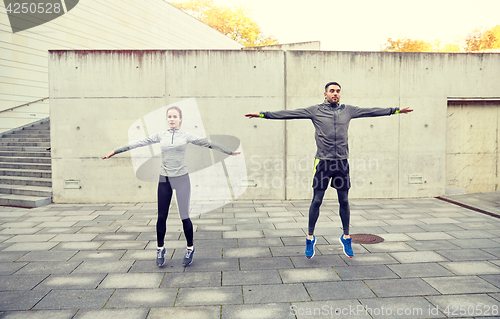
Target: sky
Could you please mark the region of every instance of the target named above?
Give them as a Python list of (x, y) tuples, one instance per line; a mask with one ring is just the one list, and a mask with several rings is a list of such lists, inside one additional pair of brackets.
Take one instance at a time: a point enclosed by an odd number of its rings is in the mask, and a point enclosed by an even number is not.
[(280, 43), (289, 43), (311, 41), (321, 41), (321, 50), (348, 51), (380, 51), (387, 38), (407, 37), (416, 40), (422, 40), (433, 43), (436, 39), (448, 44), (465, 37), (476, 28), (489, 28), (500, 24), (500, 0), (417, 0), (310, 0), (303, 1), (283, 0), (214, 0), (214, 5), (232, 7), (243, 6), (249, 9), (251, 17), (261, 28), (264, 33), (276, 37)]

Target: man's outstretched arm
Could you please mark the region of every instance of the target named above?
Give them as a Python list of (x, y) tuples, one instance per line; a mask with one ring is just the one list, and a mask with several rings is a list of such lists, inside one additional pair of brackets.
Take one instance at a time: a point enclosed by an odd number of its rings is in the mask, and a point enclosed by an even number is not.
[(284, 120), (289, 119), (311, 119), (313, 116), (312, 106), (307, 108), (303, 108), (299, 109), (289, 110), (269, 111), (257, 113), (249, 113), (245, 115), (247, 117), (251, 119), (257, 117), (269, 119), (280, 119)]
[(374, 117), (385, 116), (402, 113), (405, 114), (414, 111), (408, 107), (400, 110), (399, 108), (382, 108), (378, 107), (366, 108), (353, 106), (349, 106), (350, 108), (350, 113), (353, 118)]

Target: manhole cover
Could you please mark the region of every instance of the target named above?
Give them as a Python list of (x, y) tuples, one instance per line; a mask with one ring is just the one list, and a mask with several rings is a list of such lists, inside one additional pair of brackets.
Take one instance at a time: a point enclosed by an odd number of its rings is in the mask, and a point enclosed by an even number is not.
[(368, 234), (353, 234), (352, 236), (351, 234), (352, 242), (359, 244), (375, 244), (383, 242), (384, 240), (382, 237), (374, 235)]

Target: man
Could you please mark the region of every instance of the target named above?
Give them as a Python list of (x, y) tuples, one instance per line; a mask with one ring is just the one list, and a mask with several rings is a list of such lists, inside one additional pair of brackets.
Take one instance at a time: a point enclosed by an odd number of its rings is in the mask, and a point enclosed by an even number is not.
[(329, 183), (337, 190), (338, 200), (340, 205), (339, 212), (343, 228), (343, 235), (340, 236), (339, 240), (343, 247), (343, 253), (352, 259), (353, 254), (349, 232), (350, 212), (348, 197), (348, 191), (350, 187), (348, 156), (348, 128), (350, 120), (355, 118), (383, 116), (401, 113), (408, 113), (414, 111), (408, 107), (400, 110), (397, 108), (361, 108), (349, 105), (339, 104), (341, 92), (341, 85), (336, 82), (330, 82), (325, 85), (325, 101), (320, 104), (301, 109), (270, 112), (251, 113), (244, 115), (249, 118), (259, 117), (270, 119), (310, 119), (315, 127), (315, 137), (317, 148), (313, 181), (312, 185), (314, 193), (309, 212), (308, 235), (306, 239), (306, 247), (305, 254), (308, 259), (312, 258), (315, 252), (314, 248), (316, 241), (314, 234), (315, 225), (319, 216), (319, 211), (324, 195)]

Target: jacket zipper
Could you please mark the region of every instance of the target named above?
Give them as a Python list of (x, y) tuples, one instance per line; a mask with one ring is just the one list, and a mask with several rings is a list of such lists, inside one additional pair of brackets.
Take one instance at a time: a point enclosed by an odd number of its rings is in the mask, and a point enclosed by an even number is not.
[(175, 133), (175, 129), (173, 129), (172, 132), (172, 139), (171, 144), (173, 144), (174, 135)]
[(339, 155), (338, 154), (337, 147), (337, 115), (338, 117), (337, 111), (336, 113), (334, 109), (334, 123), (335, 137), (334, 144), (335, 156)]

